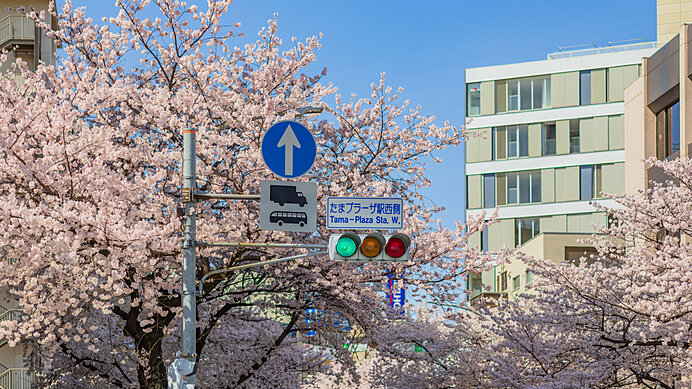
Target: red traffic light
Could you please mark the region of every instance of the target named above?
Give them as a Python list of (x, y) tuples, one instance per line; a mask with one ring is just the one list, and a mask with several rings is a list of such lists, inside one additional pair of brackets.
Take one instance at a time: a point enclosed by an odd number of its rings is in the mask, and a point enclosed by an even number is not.
[(392, 236), (388, 241), (385, 247), (385, 251), (387, 255), (393, 258), (399, 258), (405, 254), (410, 244), (410, 239), (407, 235), (397, 233)]

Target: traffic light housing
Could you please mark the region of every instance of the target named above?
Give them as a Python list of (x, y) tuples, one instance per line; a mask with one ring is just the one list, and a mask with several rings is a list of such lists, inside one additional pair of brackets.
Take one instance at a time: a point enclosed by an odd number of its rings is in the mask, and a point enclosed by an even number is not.
[(385, 235), (375, 232), (364, 234), (357, 234), (353, 232), (349, 232), (342, 234), (334, 234), (330, 236), (329, 247), (329, 255), (331, 260), (340, 261), (356, 261), (365, 262), (382, 261), (386, 262), (393, 261), (408, 261), (411, 242), (410, 238), (406, 235), (401, 233), (397, 233), (390, 235)]

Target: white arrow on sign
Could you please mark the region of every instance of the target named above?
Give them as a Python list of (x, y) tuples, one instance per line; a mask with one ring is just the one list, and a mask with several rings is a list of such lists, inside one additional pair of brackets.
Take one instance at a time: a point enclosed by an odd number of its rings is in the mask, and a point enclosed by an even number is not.
[(293, 175), (293, 147), (302, 148), (297, 138), (290, 125), (288, 125), (284, 133), (278, 142), (277, 147), (285, 147), (285, 174), (289, 176)]

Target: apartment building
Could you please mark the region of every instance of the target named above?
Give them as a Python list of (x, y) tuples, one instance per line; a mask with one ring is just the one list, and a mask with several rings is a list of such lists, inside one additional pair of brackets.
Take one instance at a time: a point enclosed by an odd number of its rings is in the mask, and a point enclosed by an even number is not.
[[(656, 43), (643, 42), (631, 44), (548, 54), (547, 60), (466, 69), (466, 118), (472, 119), (468, 127), (472, 135), (466, 143), (466, 217), (485, 213), (488, 218), (498, 206), (499, 220), (485, 230), (468, 238), (483, 250), (495, 251), (505, 247), (522, 246), (541, 233), (581, 234), (585, 237), (594, 231), (594, 225), (606, 224), (605, 215), (596, 211), (589, 202), (594, 201), (614, 206), (613, 200), (603, 198), (602, 193), (620, 194), (625, 192), (625, 88), (642, 74), (642, 59), (655, 53)], [(515, 269), (515, 273), (510, 282), (495, 274), (473, 274), (469, 279), (470, 299), (485, 294), (491, 297), (511, 297), (510, 291), (522, 289), (531, 280), (528, 272)]]
[[(38, 13), (42, 10), (48, 11), (49, 5), (49, 0), (0, 0), (0, 50), (7, 50), (8, 61), (0, 67), (0, 73), (4, 74), (11, 69), (11, 64), (20, 58), (27, 63), (30, 69), (35, 69), (40, 62), (50, 65), (55, 65), (55, 57), (56, 47), (55, 42), (48, 38), (43, 30), (36, 26), (33, 20), (26, 17), (26, 13), (33, 9)], [(53, 29), (57, 29), (57, 19), (52, 17), (46, 11), (45, 21), (49, 23)]]
[[(7, 50), (7, 60), (0, 68), (0, 77), (20, 77), (11, 72), (11, 65), (18, 59), (25, 61), (31, 70), (35, 69), (42, 62), (48, 65), (55, 65), (56, 57), (56, 44), (46, 36), (45, 32), (35, 24), (33, 20), (27, 18), (26, 13), (32, 8), (38, 12), (49, 9), (49, 0), (0, 0), (0, 51)], [(32, 375), (26, 367), (24, 358), (25, 350), (23, 344), (12, 347), (5, 341), (0, 341), (0, 389), (21, 389), (30, 388), (33, 381)], [(22, 312), (14, 300), (8, 298), (4, 292), (0, 290), (0, 321), (11, 320), (21, 320)], [(50, 21), (51, 28), (57, 28), (57, 20), (48, 14), (45, 21)], [(2, 266), (11, 265), (11, 261), (6, 258), (0, 258), (3, 262)]]
[[(663, 160), (690, 156), (692, 151), (692, 52), (689, 47), (692, 45), (691, 24), (682, 24), (677, 27), (678, 33), (670, 38), (668, 42), (649, 57), (643, 59), (642, 77), (638, 79), (625, 90), (625, 123), (628, 136), (625, 155), (626, 165), (625, 171), (627, 176), (626, 193), (632, 193), (647, 189), (652, 181), (662, 182), (667, 178), (660, 169), (647, 166), (642, 160), (653, 157)], [(692, 0), (688, 2), (692, 8)]]

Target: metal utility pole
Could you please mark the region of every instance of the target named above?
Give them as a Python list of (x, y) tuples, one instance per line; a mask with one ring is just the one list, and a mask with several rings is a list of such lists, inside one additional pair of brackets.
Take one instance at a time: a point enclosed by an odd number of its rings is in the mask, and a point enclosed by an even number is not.
[(185, 217), (182, 245), (183, 250), (183, 264), (181, 302), (183, 310), (182, 333), (182, 352), (179, 352), (174, 362), (168, 367), (168, 389), (194, 389), (196, 381), (196, 276), (196, 203), (194, 197), (196, 186), (196, 129), (184, 129), (183, 134), (183, 197)]

